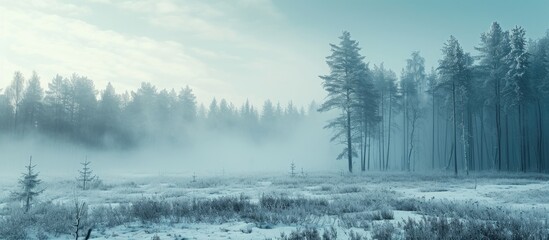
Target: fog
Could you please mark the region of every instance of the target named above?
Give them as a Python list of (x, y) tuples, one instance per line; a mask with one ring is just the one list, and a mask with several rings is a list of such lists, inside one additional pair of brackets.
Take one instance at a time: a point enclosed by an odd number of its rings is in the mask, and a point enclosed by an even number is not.
[[(291, 162), (295, 163), (298, 173), (302, 170), (306, 173), (322, 171), (336, 171), (343, 170), (345, 166), (342, 162), (334, 161), (339, 149), (329, 142), (331, 131), (322, 129), (326, 116), (317, 115), (314, 119), (308, 119), (293, 127), (291, 131), (275, 137), (254, 139), (241, 132), (235, 131), (212, 130), (205, 127), (198, 127), (180, 134), (187, 137), (183, 139), (140, 139), (140, 146), (129, 149), (100, 149), (57, 139), (38, 134), (22, 137), (4, 136), (0, 141), (0, 150), (2, 154), (0, 160), (0, 175), (12, 179), (19, 176), (24, 170), (30, 155), (41, 176), (50, 177), (76, 177), (81, 167), (80, 163), (89, 160), (94, 173), (101, 178), (111, 178), (140, 175), (177, 175), (190, 178), (193, 174), (199, 175), (218, 176), (229, 174), (289, 173)], [(170, 131), (181, 131), (175, 128)]]

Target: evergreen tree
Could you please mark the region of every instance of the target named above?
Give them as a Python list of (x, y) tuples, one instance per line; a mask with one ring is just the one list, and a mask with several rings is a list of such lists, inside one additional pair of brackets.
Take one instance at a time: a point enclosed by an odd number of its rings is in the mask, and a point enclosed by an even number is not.
[[(457, 110), (459, 103), (460, 105), (459, 99), (463, 99), (464, 89), (468, 89), (467, 82), (470, 77), (469, 75), (471, 60), (464, 52), (456, 38), (450, 35), (450, 39), (444, 45), (442, 50), (443, 54), (443, 59), (439, 61), (439, 66), (438, 68), (440, 76), (439, 88), (450, 93), (451, 94), (452, 112), (453, 128), (454, 132), (453, 137), (453, 148), (455, 152), (457, 149), (457, 117), (458, 119)], [(457, 154), (454, 154), (454, 173), (458, 175), (457, 164)]]
[(158, 92), (156, 87), (150, 83), (146, 82), (142, 82), (140, 88), (135, 91), (131, 91), (131, 100), (126, 108), (127, 114), (126, 118), (131, 127), (135, 134), (147, 136), (151, 136), (157, 129), (157, 125), (155, 120), (157, 120), (156, 116), (158, 96)]
[(7, 132), (12, 128), (11, 123), (11, 118), (13, 111), (13, 109), (9, 102), (8, 97), (4, 94), (0, 93), (0, 132)]
[(496, 157), (497, 170), (501, 170), (502, 162), (502, 147), (501, 100), (501, 94), (503, 82), (506, 72), (505, 56), (508, 54), (508, 43), (506, 40), (506, 34), (497, 22), (493, 22), (489, 31), (481, 35), (481, 42), (480, 46), (476, 48), (480, 53), (479, 58), (480, 60), (479, 65), (485, 76), (485, 87), (488, 89), (492, 88), (491, 94), (486, 99), (487, 104), (493, 106), (495, 115), (496, 147), (497, 150)]
[(17, 71), (14, 75), (13, 79), (11, 83), (5, 91), (5, 95), (13, 109), (13, 130), (16, 131), (18, 127), (21, 103), (23, 99), (24, 89), (24, 78), (21, 72)]
[[(327, 63), (330, 69), (330, 75), (320, 76), (323, 81), (323, 86), (328, 94), (325, 101), (320, 107), (319, 111), (328, 111), (334, 109), (341, 111), (341, 115), (330, 121), (325, 128), (330, 128), (335, 130), (335, 134), (331, 141), (338, 140), (346, 146), (338, 157), (340, 159), (347, 156), (348, 164), (348, 170), (352, 173), (353, 157), (357, 155), (353, 148), (353, 134), (355, 131), (356, 123), (352, 122), (355, 117), (355, 112), (357, 84), (365, 79), (367, 68), (363, 60), (364, 57), (360, 55), (357, 41), (351, 39), (349, 32), (343, 32), (339, 45), (330, 44), (332, 53), (327, 59)], [(372, 88), (367, 91), (373, 91)]]
[(422, 106), (423, 102), (421, 98), (423, 94), (420, 90), (420, 86), (424, 85), (426, 77), (424, 63), (425, 65), (425, 59), (418, 54), (420, 53), (416, 51), (411, 53), (411, 58), (407, 59), (407, 64), (405, 69), (403, 70), (400, 84), (403, 103), (404, 133), (404, 150), (403, 154), (404, 158), (405, 169), (409, 171), (412, 170), (411, 159), (415, 146), (417, 134), (417, 126), (418, 120), (421, 116)]
[(216, 119), (223, 127), (233, 127), (234, 125), (237, 120), (237, 114), (233, 111), (235, 111), (224, 98), (219, 103), (218, 113)]
[(267, 128), (273, 127), (274, 122), (276, 121), (275, 116), (275, 109), (271, 101), (270, 100), (266, 100), (263, 105), (260, 120), (263, 126), (264, 126)]
[(20, 188), (21, 188), (19, 192), (14, 192), (13, 194), (15, 198), (21, 201), (25, 201), (24, 202), (25, 213), (29, 211), (33, 200), (40, 194), (44, 191), (44, 189), (40, 190), (36, 190), (42, 181), (38, 177), (38, 173), (33, 172), (36, 165), (32, 165), (32, 155), (29, 161), (29, 163), (26, 167), (26, 172), (22, 174), (22, 176), (19, 181)]
[(427, 79), (427, 92), (431, 97), (431, 107), (432, 107), (431, 111), (432, 117), (431, 121), (432, 125), (431, 146), (431, 169), (435, 169), (435, 150), (436, 122), (437, 111), (436, 108), (436, 103), (435, 99), (437, 98), (437, 91), (436, 87), (438, 83), (437, 76), (436, 72), (434, 68), (432, 68), (426, 79)]
[(35, 71), (32, 76), (29, 80), (28, 84), (25, 90), (21, 104), (21, 117), (22, 121), (27, 128), (34, 129), (38, 127), (39, 121), (43, 117), (41, 116), (43, 109), (42, 101), (44, 96), (43, 90), (40, 85), (39, 77)]
[(526, 166), (529, 161), (527, 158), (528, 145), (526, 137), (527, 128), (525, 127), (526, 103), (531, 96), (529, 81), (527, 74), (528, 64), (528, 53), (526, 50), (525, 32), (523, 28), (516, 26), (518, 27), (513, 28), (510, 35), (510, 51), (506, 57), (507, 62), (509, 67), (505, 77), (505, 84), (503, 88), (503, 96), (505, 103), (505, 108), (508, 109), (516, 107), (518, 111), (518, 128), (520, 135), (520, 165), (521, 171), (526, 171)]
[(95, 132), (91, 130), (95, 120), (97, 105), (97, 101), (96, 97), (97, 93), (93, 81), (86, 77), (73, 74), (71, 78), (70, 85), (72, 92), (70, 99), (72, 100), (70, 105), (72, 109), (70, 110), (71, 118), (71, 123), (75, 131), (75, 137), (83, 141), (91, 143), (94, 142), (95, 136)]
[[(371, 137), (375, 134), (374, 127), (379, 125), (382, 120), (378, 113), (383, 111), (379, 109), (379, 93), (382, 89), (374, 87), (374, 81), (371, 76), (373, 75), (366, 66), (366, 69), (359, 75), (360, 80), (356, 82), (356, 103), (353, 103), (353, 111), (355, 115), (352, 121), (353, 127), (357, 137), (353, 138), (358, 140), (361, 151), (361, 171), (368, 169), (370, 164), (366, 164), (366, 153), (370, 144), (367, 144), (367, 140), (369, 141)], [(378, 77), (379, 81), (377, 82), (384, 82), (384, 73), (380, 73)], [(380, 136), (380, 141), (383, 141)], [(384, 158), (380, 158), (381, 161)]]
[(217, 101), (215, 97), (214, 97), (211, 102), (208, 109), (207, 116), (208, 121), (212, 126), (217, 127), (219, 123), (219, 109)]
[(69, 113), (68, 115), (70, 93), (69, 90), (69, 84), (68, 80), (57, 74), (48, 85), (48, 90), (46, 90), (45, 103), (46, 112), (45, 117), (46, 116), (48, 120), (45, 124), (47, 124), (47, 129), (51, 132), (58, 134), (62, 134), (69, 131), (69, 126)]
[(531, 61), (528, 74), (530, 81), (532, 93), (536, 106), (535, 105), (537, 118), (536, 124), (537, 126), (537, 140), (536, 153), (538, 164), (538, 171), (540, 172), (546, 170), (545, 151), (544, 147), (545, 139), (545, 132), (544, 109), (547, 109), (546, 105), (549, 94), (549, 30), (546, 35), (542, 38), (529, 44), (529, 52)]
[(193, 93), (191, 88), (187, 85), (186, 87), (182, 89), (179, 93), (179, 102), (181, 107), (181, 111), (182, 117), (185, 122), (191, 122), (195, 121), (197, 114), (197, 108), (196, 97)]
[(89, 189), (91, 182), (95, 180), (97, 178), (93, 173), (90, 167), (88, 166), (92, 163), (91, 162), (87, 160), (87, 156), (85, 161), (81, 163), (82, 167), (79, 171), (79, 178), (78, 176), (77, 180), (79, 183), (79, 187), (84, 191)]
[(120, 96), (117, 95), (115, 90), (111, 83), (109, 82), (104, 90), (101, 94), (101, 98), (98, 103), (97, 113), (98, 125), (99, 129), (102, 134), (109, 133), (114, 133), (118, 128), (120, 123), (120, 119), (121, 103)]

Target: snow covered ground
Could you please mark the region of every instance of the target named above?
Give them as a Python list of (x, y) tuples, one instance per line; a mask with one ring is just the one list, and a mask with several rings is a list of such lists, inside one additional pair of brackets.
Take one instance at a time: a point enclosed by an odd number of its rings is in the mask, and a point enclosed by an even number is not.
[[(389, 202), (395, 200), (407, 201), (413, 199), (425, 202), (435, 202), (440, 201), (466, 205), (497, 207), (514, 211), (526, 211), (549, 216), (549, 176), (535, 175), (480, 173), (469, 176), (452, 177), (450, 173), (371, 173), (362, 174), (319, 173), (309, 173), (292, 177), (288, 174), (214, 175), (196, 176), (196, 181), (189, 175), (141, 175), (109, 176), (102, 178), (104, 184), (98, 188), (86, 191), (78, 190), (73, 179), (43, 178), (45, 190), (38, 200), (44, 202), (72, 204), (76, 198), (88, 204), (90, 209), (102, 206), (115, 206), (134, 202), (139, 199), (160, 199), (164, 201), (215, 199), (230, 196), (245, 196), (253, 204), (257, 204), (264, 195), (306, 199), (319, 199), (341, 205), (348, 204), (350, 209), (355, 209), (355, 205), (371, 204), (379, 199)], [(92, 239), (152, 239), (157, 236), (161, 239), (275, 239), (298, 229), (313, 227), (322, 230), (334, 227), (337, 232), (338, 239), (349, 239), (351, 232), (360, 234), (365, 237), (371, 236), (371, 227), (351, 226), (342, 219), (356, 216), (348, 214), (364, 214), (350, 210), (340, 214), (320, 216), (294, 224), (277, 224), (266, 226), (240, 219), (211, 223), (206, 222), (184, 221), (178, 222), (166, 220), (155, 222), (135, 221), (112, 227), (99, 227), (92, 232)], [(371, 219), (371, 225), (380, 224), (387, 221), (396, 224), (410, 218), (421, 219), (425, 212), (396, 209), (394, 204), (387, 203), (384, 207), (393, 212), (393, 219)], [(0, 209), (9, 207), (9, 193), (17, 189), (16, 179), (3, 179), (0, 185)], [(52, 239), (74, 239), (69, 234), (56, 236), (48, 235)]]

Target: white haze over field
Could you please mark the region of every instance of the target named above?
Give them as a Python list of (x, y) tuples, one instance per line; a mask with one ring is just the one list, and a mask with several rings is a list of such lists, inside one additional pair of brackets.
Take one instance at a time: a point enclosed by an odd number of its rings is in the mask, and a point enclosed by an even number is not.
[(0, 167), (0, 175), (12, 181), (24, 171), (24, 166), (29, 162), (29, 156), (33, 155), (33, 163), (37, 165), (36, 169), (43, 177), (68, 177), (77, 176), (77, 172), (86, 156), (91, 163), (91, 167), (95, 174), (102, 178), (142, 175), (178, 175), (190, 177), (195, 173), (199, 175), (211, 175), (254, 173), (289, 173), (292, 160), (296, 165), (296, 172), (300, 173), (302, 168), (305, 173), (324, 171), (338, 171), (345, 169), (344, 161), (334, 161), (341, 148), (329, 142), (331, 131), (321, 129), (325, 123), (325, 117), (319, 117), (311, 121), (305, 121), (294, 127), (292, 132), (282, 134), (280, 137), (265, 137), (255, 140), (244, 133), (210, 130), (205, 128), (197, 129), (188, 134), (189, 139), (159, 140), (146, 140), (137, 147), (127, 150), (115, 150), (95, 149), (60, 141), (53, 142), (51, 138), (43, 136), (28, 136), (24, 139), (15, 139), (11, 136), (0, 140)]

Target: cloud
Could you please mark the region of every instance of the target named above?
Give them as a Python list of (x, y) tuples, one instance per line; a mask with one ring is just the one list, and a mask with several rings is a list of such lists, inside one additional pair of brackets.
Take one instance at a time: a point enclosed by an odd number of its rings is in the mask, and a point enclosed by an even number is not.
[(177, 88), (189, 85), (194, 89), (199, 101), (207, 103), (214, 97), (225, 98), (238, 105), (248, 99), (259, 105), (267, 98), (284, 102), (291, 100), (303, 104), (311, 101), (310, 83), (316, 84), (316, 73), (311, 73), (310, 62), (295, 44), (300, 38), (280, 32), (280, 25), (285, 21), (271, 1), (183, 1), (161, 0), (93, 0), (81, 2), (77, 5), (65, 0), (47, 0), (47, 4), (33, 5), (24, 1), (7, 2), (0, 7), (1, 24), (0, 38), (0, 88), (9, 84), (14, 71), (20, 70), (27, 76), (35, 69), (42, 77), (43, 87), (57, 74), (67, 76), (75, 72), (94, 80), (98, 88), (102, 88), (110, 81), (119, 92), (137, 89), (142, 81), (150, 82), (160, 88)]
[(101, 29), (93, 25), (78, 19), (54, 14), (46, 13), (40, 9), (28, 9), (24, 11), (18, 6), (1, 6), (0, 10), (4, 23), (0, 35), (4, 53), (1, 60), (4, 85), (16, 69), (10, 69), (16, 66), (25, 66), (23, 70), (27, 71), (33, 69), (45, 76), (52, 77), (57, 73), (68, 75), (74, 72), (86, 75), (102, 85), (111, 80), (115, 86), (132, 89), (142, 81), (150, 81), (162, 87), (175, 87), (174, 82), (181, 82), (181, 86), (188, 84), (197, 88), (206, 89), (217, 85), (222, 87), (223, 83), (211, 75), (216, 72), (198, 59), (190, 55), (181, 44), (173, 41), (160, 41), (148, 37), (124, 35), (113, 31)]

